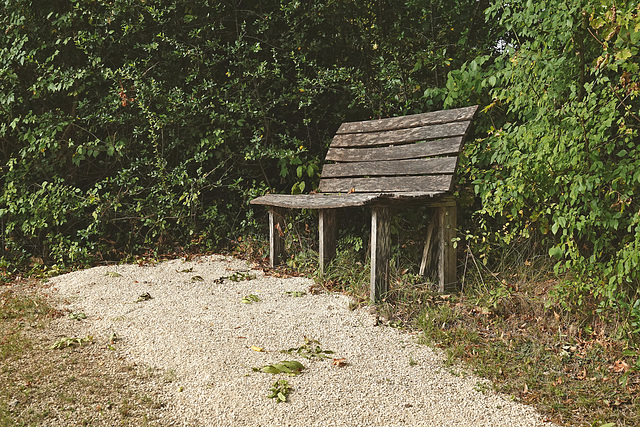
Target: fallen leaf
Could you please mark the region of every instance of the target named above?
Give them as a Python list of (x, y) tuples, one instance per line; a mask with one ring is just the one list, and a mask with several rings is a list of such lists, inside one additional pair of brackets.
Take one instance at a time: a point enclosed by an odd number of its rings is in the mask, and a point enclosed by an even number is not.
[(355, 188), (351, 188), (348, 192), (348, 194), (354, 193), (355, 192)]
[(623, 373), (627, 372), (630, 368), (629, 364), (628, 364), (623, 360), (618, 360), (613, 363), (613, 364), (609, 366), (609, 370), (614, 372), (617, 373)]
[(576, 377), (577, 379), (582, 380), (586, 378), (587, 377), (587, 373), (586, 368), (583, 367), (581, 371)]
[(332, 364), (338, 367), (343, 367), (347, 365), (346, 358), (342, 358), (336, 359), (334, 357)]
[(279, 223), (277, 223), (276, 222), (275, 227), (278, 232), (280, 236), (280, 237), (284, 237), (284, 232), (283, 232)]
[(251, 346), (251, 349), (257, 352), (264, 352), (264, 349), (261, 347), (255, 346)]
[(148, 292), (144, 292), (146, 293), (141, 294), (136, 301), (136, 302), (140, 302), (147, 301), (153, 298), (151, 296)]

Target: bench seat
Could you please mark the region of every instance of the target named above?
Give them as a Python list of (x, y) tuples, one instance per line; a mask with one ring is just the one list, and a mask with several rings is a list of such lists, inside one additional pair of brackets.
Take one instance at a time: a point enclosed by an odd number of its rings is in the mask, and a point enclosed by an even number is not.
[(285, 209), (319, 209), (319, 249), (321, 273), (334, 256), (337, 236), (336, 210), (340, 208), (366, 206), (371, 208), (371, 300), (380, 300), (388, 290), (390, 247), (390, 208), (411, 205), (424, 206), (434, 211), (433, 220), (429, 223), (420, 274), (424, 273), (427, 267), (437, 261), (438, 290), (442, 292), (457, 289), (455, 250), (451, 242), (455, 236), (456, 220), (456, 202), (452, 195), (458, 158), (478, 106), (467, 107), (391, 118), (343, 123), (333, 139), (326, 156), (317, 193), (300, 195), (269, 194), (253, 199), (250, 204), (268, 206), (270, 235), (270, 262), (273, 267), (283, 260), (284, 248), (283, 236)]

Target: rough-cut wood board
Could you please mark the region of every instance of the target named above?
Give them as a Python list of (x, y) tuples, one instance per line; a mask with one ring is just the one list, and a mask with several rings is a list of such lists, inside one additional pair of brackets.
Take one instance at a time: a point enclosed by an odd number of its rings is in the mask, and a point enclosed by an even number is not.
[(391, 249), (391, 222), (390, 207), (376, 207), (372, 209), (371, 236), (371, 250), (370, 297), (373, 302), (379, 302), (385, 295), (388, 291), (389, 285), (389, 264)]
[(347, 133), (370, 132), (375, 131), (422, 126), (430, 124), (448, 123), (446, 122), (471, 120), (479, 106), (472, 106), (461, 108), (399, 117), (355, 122), (343, 123), (337, 132), (338, 134)]
[(414, 176), (392, 177), (352, 178), (344, 178), (324, 179), (320, 181), (319, 191), (324, 192), (348, 192), (350, 191), (359, 193), (364, 192), (409, 192), (413, 191), (436, 192), (446, 192), (451, 190), (453, 175), (435, 175), (433, 176)]
[(281, 263), (284, 258), (284, 239), (283, 232), (285, 229), (284, 216), (285, 212), (283, 208), (271, 206), (269, 210), (270, 247), (270, 266), (273, 268)]
[(421, 127), (368, 133), (364, 134), (340, 134), (335, 136), (331, 143), (331, 147), (367, 147), (414, 142), (425, 140), (439, 139), (443, 138), (461, 136), (465, 135), (470, 125), (468, 120), (463, 122), (459, 122), (431, 125)]
[(403, 145), (384, 147), (362, 148), (340, 148), (330, 147), (326, 157), (326, 161), (350, 162), (357, 161), (370, 161), (407, 159), (425, 157), (448, 155), (458, 155), (461, 149), (463, 136), (451, 138), (414, 143)]
[(457, 157), (443, 157), (441, 158), (416, 159), (385, 161), (341, 163), (337, 164), (325, 164), (321, 175), (323, 179), (341, 177), (388, 176), (418, 175), (437, 174), (454, 174), (457, 164)]
[(348, 194), (344, 193), (338, 194), (317, 194), (295, 195), (271, 194), (259, 197), (251, 201), (252, 204), (274, 206), (286, 208), (307, 209), (326, 209), (372, 205), (396, 204), (403, 203), (427, 206), (447, 206), (455, 204), (455, 199), (443, 192), (399, 192), (397, 193), (374, 193), (362, 194), (354, 193)]
[(439, 244), (438, 253), (439, 251), (438, 272), (439, 280), (438, 293), (454, 291), (457, 287), (456, 269), (457, 265), (456, 249), (454, 247), (452, 240), (456, 236), (457, 214), (457, 210), (456, 206), (437, 208), (438, 224)]
[(326, 209), (344, 207), (364, 206), (369, 202), (380, 197), (379, 193), (373, 194), (316, 194), (296, 195), (270, 194), (253, 199), (250, 203), (253, 204), (275, 206), (286, 208), (311, 209)]
[(320, 275), (324, 274), (326, 267), (336, 255), (337, 235), (337, 230), (336, 209), (321, 209), (319, 212), (319, 265)]

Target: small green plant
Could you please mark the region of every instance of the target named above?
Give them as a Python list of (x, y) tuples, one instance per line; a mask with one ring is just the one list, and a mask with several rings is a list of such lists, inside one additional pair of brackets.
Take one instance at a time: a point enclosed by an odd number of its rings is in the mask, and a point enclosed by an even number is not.
[(241, 302), (245, 304), (249, 304), (261, 301), (261, 300), (257, 295), (253, 294), (250, 294), (242, 298)]
[(71, 347), (81, 346), (84, 344), (92, 341), (93, 337), (89, 335), (85, 338), (78, 338), (64, 337), (55, 342), (49, 349), (61, 349)]
[(87, 318), (86, 314), (82, 312), (74, 312), (76, 313), (71, 313), (69, 314), (69, 318), (73, 320), (82, 320)]
[(109, 271), (104, 274), (105, 276), (115, 278), (123, 276), (117, 272)]
[(311, 360), (314, 359), (325, 359), (331, 356), (327, 356), (335, 352), (328, 350), (324, 350), (320, 347), (320, 343), (316, 340), (311, 340), (305, 336), (304, 339), (305, 342), (302, 346), (286, 350), (282, 350), (281, 353), (296, 354), (300, 356)]
[(268, 365), (258, 368), (256, 367), (252, 368), (254, 372), (260, 372), (274, 374), (279, 374), (283, 373), (288, 375), (293, 376), (300, 374), (305, 368), (302, 364), (296, 361), (282, 361), (276, 364)]
[(235, 282), (244, 281), (254, 280), (256, 278), (255, 274), (252, 274), (248, 272), (237, 271), (239, 272), (234, 272), (230, 277), (229, 275), (228, 279)]
[(306, 292), (300, 291), (288, 291), (284, 293), (288, 296), (295, 297), (302, 297), (306, 295)]
[(203, 277), (199, 275), (194, 275), (196, 276), (192, 276), (191, 279), (194, 282), (203, 282), (204, 280), (204, 278)]
[(275, 382), (269, 390), (271, 393), (266, 397), (276, 399), (276, 403), (286, 402), (289, 393), (291, 388), (287, 380), (282, 379)]

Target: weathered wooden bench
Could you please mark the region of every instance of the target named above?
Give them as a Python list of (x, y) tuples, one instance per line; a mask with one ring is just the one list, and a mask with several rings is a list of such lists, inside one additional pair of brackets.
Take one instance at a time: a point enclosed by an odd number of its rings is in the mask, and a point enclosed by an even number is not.
[[(426, 266), (436, 264), (439, 292), (448, 292), (457, 288), (456, 269), (456, 253), (452, 243), (456, 227), (456, 202), (452, 193), (458, 157), (478, 106), (439, 111), (407, 116), (342, 124), (330, 145), (323, 168), (317, 194), (295, 195), (268, 194), (252, 200), (251, 204), (268, 206), (270, 237), (270, 260), (272, 268), (281, 262), (284, 254), (284, 216), (286, 208), (319, 209), (319, 266), (321, 273), (335, 256), (337, 235), (336, 210), (343, 207), (371, 206), (372, 212), (370, 249), (371, 263), (371, 300), (378, 301), (388, 290), (391, 246), (390, 229), (390, 207), (398, 205), (421, 205), (433, 210), (433, 219), (428, 226), (424, 253), (420, 273), (424, 274)], [(431, 247), (436, 246), (435, 255)]]

